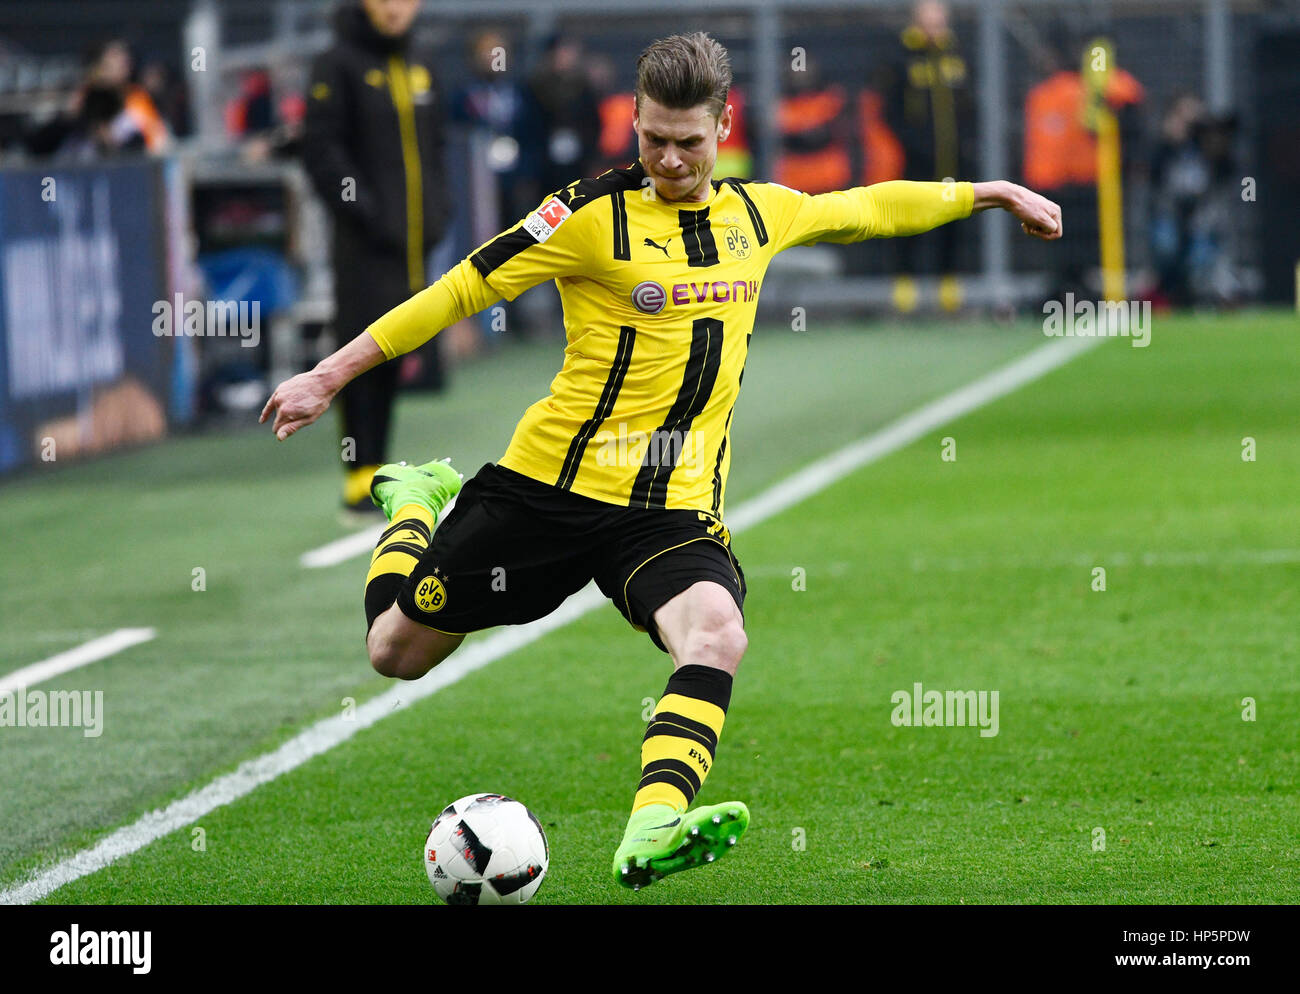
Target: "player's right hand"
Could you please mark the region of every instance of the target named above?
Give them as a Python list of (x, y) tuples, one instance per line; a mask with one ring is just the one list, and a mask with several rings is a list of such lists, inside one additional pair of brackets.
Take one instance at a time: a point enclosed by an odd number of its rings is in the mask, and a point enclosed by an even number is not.
[(273, 430), (279, 440), (283, 440), (301, 428), (311, 424), (327, 409), (334, 393), (314, 370), (293, 376), (279, 385), (268, 400), (259, 418), (259, 423), (264, 423), (274, 411)]
[(1026, 234), (1046, 240), (1055, 240), (1062, 236), (1063, 231), (1061, 206), (1027, 188), (1015, 185), (1015, 195), (1006, 207), (1021, 223), (1022, 229)]

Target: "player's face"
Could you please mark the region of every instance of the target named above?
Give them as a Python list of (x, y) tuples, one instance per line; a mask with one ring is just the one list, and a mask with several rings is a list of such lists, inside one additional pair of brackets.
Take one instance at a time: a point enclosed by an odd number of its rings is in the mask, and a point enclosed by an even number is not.
[(376, 31), (388, 37), (400, 37), (409, 29), (419, 10), (421, 0), (363, 0), (363, 6), (368, 17)]
[(732, 128), (732, 107), (728, 104), (716, 119), (705, 102), (690, 109), (667, 108), (644, 96), (634, 116), (634, 127), (638, 136), (640, 159), (647, 173), (653, 180), (657, 194), (666, 201), (702, 201), (707, 199), (719, 142), (725, 140)]

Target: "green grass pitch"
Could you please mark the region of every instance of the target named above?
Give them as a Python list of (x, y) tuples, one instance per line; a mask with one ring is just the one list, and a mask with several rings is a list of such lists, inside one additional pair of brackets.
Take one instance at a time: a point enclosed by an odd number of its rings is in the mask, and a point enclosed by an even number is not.
[[(1292, 314), (1156, 318), (1149, 349), (1114, 340), (734, 537), (747, 577), (749, 647), (702, 803), (743, 798), (754, 814), (750, 833), (728, 858), (633, 894), (611, 884), (608, 870), (638, 775), (643, 702), (661, 693), (670, 664), (609, 605), (427, 698), (200, 821), (207, 847), (195, 852), (189, 827), (51, 894), (50, 903), (436, 903), (419, 858), (430, 820), (448, 801), (475, 790), (503, 791), (529, 804), (547, 827), (553, 862), (535, 903), (1296, 903), (1299, 899), (1300, 509), (1297, 505), (1300, 359)], [(156, 626), (156, 639), (40, 686), (105, 691), (105, 734), (89, 740), (77, 729), (0, 729), (0, 888), (7, 887), (281, 743), (315, 721), (389, 688), (365, 663), (361, 593), (366, 560), (306, 571), (297, 556), (336, 537), (337, 444), (331, 422), (277, 445), (265, 431), (191, 437), (83, 465), (50, 467), (0, 486), (5, 532), (0, 674), (123, 626)], [(735, 420), (730, 510), (800, 466), (1044, 343), (1038, 326), (914, 326), (758, 331)], [(559, 348), (519, 347), (462, 369), (450, 395), (402, 401), (396, 451), (412, 461), (448, 454), (467, 473), (500, 454), (522, 407), (545, 392)], [(999, 734), (968, 727), (895, 727), (890, 696), (919, 682), (925, 689), (998, 691)], [(194, 568), (205, 569), (206, 591), (192, 590)]]

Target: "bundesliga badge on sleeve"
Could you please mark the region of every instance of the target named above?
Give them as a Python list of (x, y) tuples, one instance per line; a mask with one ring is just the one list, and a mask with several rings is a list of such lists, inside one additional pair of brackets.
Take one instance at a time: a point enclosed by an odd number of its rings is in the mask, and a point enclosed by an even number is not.
[(571, 209), (562, 203), (555, 197), (551, 197), (539, 209), (528, 216), (523, 225), (524, 229), (540, 244), (545, 242), (572, 213)]

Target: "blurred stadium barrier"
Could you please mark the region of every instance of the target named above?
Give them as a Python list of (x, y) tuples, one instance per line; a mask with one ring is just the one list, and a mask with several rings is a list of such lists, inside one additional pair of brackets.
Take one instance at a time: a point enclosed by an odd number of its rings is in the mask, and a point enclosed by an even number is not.
[(155, 336), (150, 319), (157, 301), (171, 299), (177, 288), (181, 212), (174, 209), (181, 178), (175, 161), (149, 160), (107, 167), (15, 168), (0, 170), (0, 463), (0, 472), (35, 462), (77, 457), (163, 436), (169, 425), (187, 424), (193, 415), (194, 369), (185, 338)]

